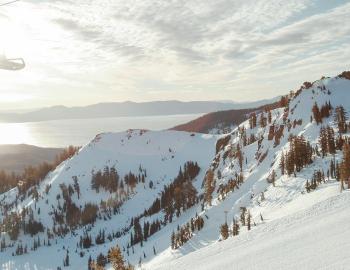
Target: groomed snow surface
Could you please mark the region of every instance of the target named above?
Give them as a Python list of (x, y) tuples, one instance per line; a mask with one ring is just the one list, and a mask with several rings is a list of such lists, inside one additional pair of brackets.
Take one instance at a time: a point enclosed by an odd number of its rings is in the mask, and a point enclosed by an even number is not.
[[(335, 194), (326, 200), (322, 200), (308, 208), (275, 220), (269, 221), (253, 229), (248, 233), (242, 234), (237, 237), (216, 243), (173, 261), (159, 265), (155, 263), (146, 269), (162, 270), (199, 269), (197, 270), (259, 269), (350, 269), (349, 251), (350, 247), (350, 232), (349, 228), (350, 220), (350, 192), (339, 193), (339, 188), (328, 188), (327, 192)], [(291, 203), (290, 207), (297, 209), (303, 206), (296, 203)], [(319, 196), (325, 195), (324, 192), (319, 192)]]

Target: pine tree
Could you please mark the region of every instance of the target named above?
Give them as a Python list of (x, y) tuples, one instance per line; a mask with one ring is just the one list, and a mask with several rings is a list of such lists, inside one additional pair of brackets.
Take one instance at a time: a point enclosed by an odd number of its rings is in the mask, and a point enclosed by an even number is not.
[(327, 132), (325, 128), (323, 127), (322, 126), (320, 130), (319, 143), (321, 148), (322, 156), (323, 157), (327, 154), (328, 150), (327, 141)]
[(233, 236), (237, 236), (239, 233), (239, 226), (238, 222), (234, 219), (233, 220), (233, 225), (232, 232)]
[(343, 159), (340, 165), (340, 174), (341, 188), (342, 190), (345, 188), (344, 185), (346, 182), (348, 185), (348, 189), (350, 186), (350, 146), (349, 144), (345, 144), (343, 148)]
[(252, 129), (256, 127), (257, 120), (255, 112), (253, 112), (250, 116), (249, 121), (250, 129)]
[(265, 199), (265, 197), (264, 192), (261, 192), (261, 201), (264, 201)]
[(347, 131), (347, 123), (346, 125), (347, 118), (347, 114), (343, 106), (338, 106), (335, 110), (335, 116), (334, 114), (335, 122), (337, 123), (339, 131), (339, 133), (346, 133)]
[(100, 265), (96, 264), (98, 263), (94, 261), (91, 261), (89, 265), (89, 269), (94, 270), (104, 270), (104, 267)]
[(246, 208), (244, 207), (239, 208), (241, 209), (240, 220), (242, 224), (242, 226), (245, 226), (246, 222), (246, 217), (245, 219), (246, 215)]
[(242, 150), (240, 148), (239, 143), (237, 146), (236, 156), (238, 160), (240, 168), (241, 173), (243, 170), (243, 159), (244, 161)]
[(330, 165), (330, 174), (331, 178), (335, 178), (335, 163), (332, 159)]
[(221, 225), (220, 232), (223, 239), (224, 240), (226, 240), (228, 238), (229, 234), (228, 226), (227, 223), (225, 223)]
[(104, 267), (107, 263), (107, 257), (105, 256), (101, 253), (97, 256), (96, 262), (98, 265)]
[(209, 169), (206, 175), (205, 180), (205, 191), (204, 198), (206, 202), (209, 206), (211, 206), (212, 198), (212, 194), (214, 191), (214, 174), (212, 170), (210, 169)]
[(250, 211), (248, 211), (247, 216), (247, 227), (248, 231), (251, 230), (251, 221), (252, 215), (251, 217)]
[(176, 243), (175, 242), (176, 238), (175, 233), (173, 230), (171, 237), (171, 247), (172, 249), (176, 249)]
[(308, 193), (310, 192), (310, 185), (308, 179), (305, 185), (305, 188)]
[(262, 126), (262, 128), (266, 127), (267, 121), (266, 117), (265, 116), (263, 111), (260, 115), (259, 124), (261, 128)]
[(280, 166), (281, 171), (281, 175), (284, 175), (285, 173), (285, 157), (283, 151), (282, 153), (279, 166)]
[(339, 181), (340, 181), (341, 175), (341, 171), (340, 166), (338, 162), (336, 162), (336, 168), (335, 172), (336, 180)]
[(130, 265), (126, 266), (124, 262), (124, 259), (121, 252), (120, 248), (117, 246), (112, 248), (111, 248), (108, 255), (109, 260), (115, 270), (127, 270), (132, 269), (134, 268)]
[(312, 108), (313, 116), (313, 118), (316, 122), (318, 126), (319, 123), (322, 123), (322, 119), (320, 111), (318, 106), (316, 102), (315, 102)]
[(336, 152), (335, 139), (334, 132), (333, 128), (332, 128), (328, 126), (327, 129), (327, 140), (328, 152), (331, 154), (335, 154)]
[(272, 170), (272, 172), (270, 178), (271, 182), (275, 188), (276, 173), (275, 170)]
[(290, 148), (288, 152), (286, 153), (285, 158), (285, 168), (288, 175), (295, 174), (295, 172), (299, 172), (302, 168), (312, 163), (312, 154), (313, 150), (309, 142), (307, 142), (303, 136), (291, 136), (290, 141)]
[(287, 94), (286, 96), (282, 96), (279, 102), (279, 107), (286, 107), (289, 103), (289, 99)]

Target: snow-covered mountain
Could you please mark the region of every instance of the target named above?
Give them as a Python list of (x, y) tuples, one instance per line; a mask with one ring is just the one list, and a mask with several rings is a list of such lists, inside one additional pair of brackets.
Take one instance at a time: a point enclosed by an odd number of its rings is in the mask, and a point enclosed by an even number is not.
[[(347, 250), (349, 234), (346, 230), (346, 225), (350, 218), (346, 208), (350, 199), (350, 193), (346, 190), (340, 193), (341, 183), (346, 189), (348, 185), (340, 180), (346, 173), (343, 169), (343, 151), (347, 149), (348, 121), (341, 122), (341, 109), (350, 110), (350, 79), (348, 72), (334, 78), (324, 78), (313, 83), (306, 83), (297, 91), (281, 99), (280, 108), (265, 111), (242, 123), (230, 134), (219, 136), (173, 131), (158, 131), (130, 130), (126, 132), (100, 134), (71, 158), (65, 161), (35, 186), (24, 191), (25, 178), (18, 187), (0, 195), (2, 232), (0, 260), (4, 269), (87, 269), (89, 258), (104, 263), (109, 249), (117, 245), (121, 248), (126, 261), (142, 269), (224, 269), (232, 267), (239, 269), (293, 269), (297, 267), (305, 269), (331, 268), (344, 269), (349, 262)], [(322, 260), (310, 259), (322, 255)], [(335, 243), (339, 247), (331, 249)]]
[[(312, 84), (306, 83), (295, 93), (291, 94), (289, 106), (271, 111), (271, 119), (262, 128), (259, 123), (253, 129), (249, 120), (241, 124), (232, 134), (221, 139), (221, 147), (213, 161), (211, 168), (214, 173), (214, 187), (212, 205), (207, 207), (204, 212), (208, 224), (197, 234), (192, 237), (189, 244), (175, 251), (169, 249), (148, 264), (146, 269), (298, 269), (346, 269), (350, 262), (346, 255), (350, 235), (346, 228), (350, 215), (346, 209), (350, 200), (350, 193), (346, 191), (340, 194), (340, 182), (330, 175), (330, 165), (332, 161), (336, 164), (341, 162), (343, 155), (339, 149), (334, 155), (324, 155), (314, 152), (320, 151), (320, 128), (330, 126), (335, 132), (335, 137), (340, 136), (344, 138), (349, 134), (341, 134), (333, 116), (337, 107), (341, 106), (350, 111), (350, 73), (344, 73), (340, 76), (335, 78), (324, 78)], [(291, 147), (291, 135), (303, 137), (313, 146), (312, 163), (307, 165), (298, 172), (282, 175), (280, 167), (282, 155), (286, 154)], [(226, 217), (229, 228), (233, 227), (233, 221), (240, 222), (243, 208), (249, 210), (251, 221), (251, 231), (240, 224), (239, 235), (219, 243), (220, 224), (224, 224)], [(323, 117), (322, 123), (316, 124), (312, 110), (315, 103), (321, 106), (330, 102), (333, 109), (329, 117)], [(241, 170), (237, 153), (237, 144), (242, 154), (242, 173), (244, 177), (243, 184), (233, 186), (227, 185)], [(319, 170), (322, 174), (321, 181), (317, 180), (315, 190), (310, 189), (308, 193), (306, 188)], [(245, 138), (251, 138), (252, 134), (255, 138), (253, 144), (248, 141), (244, 147)], [(248, 213), (244, 215), (247, 223)], [(257, 117), (259, 122), (261, 115)]]
[[(58, 234), (62, 234), (62, 237), (54, 237), (49, 240), (46, 231), (34, 237), (20, 233), (18, 240), (23, 246), (27, 245), (28, 254), (20, 256), (10, 257), (17, 247), (7, 249), (0, 255), (1, 261), (5, 263), (8, 258), (8, 264), (20, 269), (25, 266), (28, 261), (32, 262), (44, 269), (55, 269), (61, 265), (68, 249), (69, 251), (71, 269), (79, 269), (82, 264), (86, 267), (89, 256), (95, 257), (101, 252), (107, 254), (108, 248), (118, 242), (120, 246), (126, 246), (130, 238), (128, 231), (105, 244), (91, 247), (82, 251), (85, 255), (81, 258), (82, 252), (75, 252), (77, 244), (85, 231), (94, 238), (104, 228), (106, 237), (110, 234), (118, 234), (129, 228), (132, 218), (142, 214), (146, 208), (150, 207), (165, 185), (169, 185), (188, 161), (197, 162), (201, 169), (193, 184), (199, 189), (206, 169), (209, 165), (214, 152), (216, 138), (210, 135), (203, 135), (173, 131), (161, 131), (157, 132), (141, 130), (131, 130), (121, 133), (109, 133), (97, 135), (95, 139), (84, 147), (71, 159), (63, 163), (53, 172), (48, 175), (37, 188), (37, 199), (33, 199), (33, 195), (20, 196), (18, 187), (0, 196), (2, 218), (4, 218), (6, 205), (13, 205), (15, 211), (19, 212), (26, 208), (30, 208), (34, 210), (31, 215), (36, 222), (41, 222), (46, 229), (56, 227)], [(73, 194), (69, 191), (69, 196), (76, 207), (83, 210), (87, 203), (94, 204), (102, 210), (102, 201), (113, 206), (104, 206), (105, 210), (97, 220), (93, 228), (76, 228), (74, 233), (62, 233), (60, 227), (64, 228), (67, 221), (65, 215), (61, 224), (55, 216), (59, 215), (60, 209), (65, 208), (64, 190), (74, 186), (74, 178), (79, 185), (79, 196), (77, 190)], [(124, 176), (130, 173), (140, 178), (133, 189), (131, 185), (112, 193), (101, 188), (98, 192), (91, 187), (92, 175), (107, 168), (115, 168), (122, 184)], [(41, 246), (44, 240), (51, 242), (51, 246), (42, 247), (30, 252), (34, 239), (41, 238)], [(130, 262), (138, 261), (141, 248), (134, 246), (135, 256), (130, 255)], [(153, 253), (153, 246), (148, 249), (142, 248), (146, 253)], [(109, 213), (111, 208), (119, 209), (117, 214)], [(166, 248), (165, 242), (157, 248)], [(119, 208), (113, 204), (122, 204)]]

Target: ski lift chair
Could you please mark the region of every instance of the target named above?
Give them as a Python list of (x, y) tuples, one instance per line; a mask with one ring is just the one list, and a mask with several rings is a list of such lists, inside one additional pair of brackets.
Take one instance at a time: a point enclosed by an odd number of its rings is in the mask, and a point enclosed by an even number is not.
[(25, 66), (25, 61), (21, 58), (17, 58), (9, 59), (5, 57), (0, 57), (0, 69), (7, 70), (15, 71), (16, 70), (20, 70), (24, 68)]
[[(25, 66), (25, 61), (22, 59), (24, 58), (17, 58), (9, 59), (5, 57), (7, 56), (1, 55), (0, 56), (0, 69), (7, 70), (15, 71), (16, 70), (20, 70), (24, 68)], [(19, 1), (21, 0), (13, 0), (4, 3), (0, 3), (0, 6), (3, 6), (8, 5)]]

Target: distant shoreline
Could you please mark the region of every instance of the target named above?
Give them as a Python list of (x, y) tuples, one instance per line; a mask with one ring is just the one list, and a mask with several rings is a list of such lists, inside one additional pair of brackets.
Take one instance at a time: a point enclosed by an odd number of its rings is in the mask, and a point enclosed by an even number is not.
[(0, 129), (2, 132), (0, 135), (0, 145), (9, 144), (22, 144), (35, 145), (41, 147), (67, 147), (68, 145), (81, 146), (90, 142), (97, 134), (109, 132), (121, 132), (130, 129), (138, 129), (161, 130), (169, 129), (180, 124), (186, 123), (203, 115), (204, 114), (180, 114), (176, 115), (137, 116), (121, 117), (114, 117), (75, 119), (54, 120), (33, 122), (17, 123), (0, 123)]
[(83, 107), (74, 107), (56, 106), (18, 113), (10, 112), (0, 112), (0, 123), (21, 123), (38, 122), (60, 120), (85, 119), (110, 118), (115, 117), (134, 117), (171, 116), (197, 114), (203, 114), (220, 111), (253, 108), (268, 104), (276, 100), (277, 98), (272, 99), (257, 101), (246, 103), (222, 102), (216, 101), (192, 101), (188, 102), (176, 101), (159, 101), (139, 103), (134, 102), (104, 103), (95, 104)]

